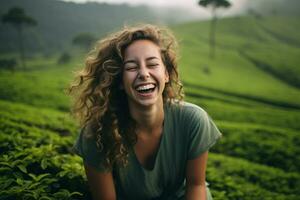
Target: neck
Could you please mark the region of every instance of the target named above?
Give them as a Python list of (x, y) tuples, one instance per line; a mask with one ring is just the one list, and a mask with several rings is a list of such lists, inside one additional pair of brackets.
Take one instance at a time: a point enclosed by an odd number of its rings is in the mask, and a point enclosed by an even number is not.
[(150, 134), (155, 133), (162, 128), (163, 123), (164, 119), (164, 112), (163, 103), (159, 104), (158, 104), (148, 107), (138, 108), (135, 106), (129, 106), (130, 113), (133, 119), (136, 121), (137, 125), (137, 132), (140, 133), (145, 133)]

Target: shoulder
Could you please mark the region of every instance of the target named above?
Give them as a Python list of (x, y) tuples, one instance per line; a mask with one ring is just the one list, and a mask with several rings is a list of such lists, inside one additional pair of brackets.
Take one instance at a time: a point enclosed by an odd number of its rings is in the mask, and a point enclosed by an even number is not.
[(98, 171), (101, 172), (111, 170), (106, 167), (106, 156), (104, 152), (98, 147), (95, 137), (95, 129), (89, 126), (85, 126), (85, 127), (81, 129), (80, 133), (73, 147), (73, 152), (82, 157), (84, 162), (89, 165), (93, 167)]
[(93, 130), (91, 126), (85, 126), (81, 128), (74, 147), (77, 147), (73, 149), (77, 152), (76, 153), (82, 156), (86, 153), (94, 150), (93, 148), (97, 147), (96, 146), (95, 133), (94, 135)]
[(181, 102), (183, 103), (170, 104), (168, 110), (169, 114), (170, 114), (181, 120), (185, 119), (188, 121), (195, 119), (198, 120), (204, 120), (209, 117), (208, 116), (207, 112), (202, 108), (199, 106), (192, 103), (186, 102)]
[(205, 110), (199, 106), (191, 103), (185, 102), (181, 102), (180, 104), (178, 103), (169, 104), (167, 107), (166, 112), (166, 117), (170, 125), (168, 126), (171, 126), (176, 130), (180, 132), (187, 132), (195, 130), (193, 129), (197, 129), (201, 126), (202, 127), (209, 123), (210, 119), (210, 118)]

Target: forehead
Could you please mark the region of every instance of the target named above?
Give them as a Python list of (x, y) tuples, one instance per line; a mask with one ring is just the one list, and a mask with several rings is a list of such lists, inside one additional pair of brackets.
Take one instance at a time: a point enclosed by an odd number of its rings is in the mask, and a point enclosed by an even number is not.
[(159, 58), (160, 58), (160, 49), (158, 45), (157, 45), (153, 42), (149, 40), (138, 40), (136, 41), (135, 41), (126, 48), (124, 52), (124, 59), (130, 59), (145, 58), (155, 56)]

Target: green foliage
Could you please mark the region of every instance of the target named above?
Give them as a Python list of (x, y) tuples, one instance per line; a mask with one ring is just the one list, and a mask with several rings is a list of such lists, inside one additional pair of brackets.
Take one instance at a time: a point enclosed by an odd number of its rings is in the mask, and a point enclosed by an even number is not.
[(272, 126), (276, 127), (289, 129), (293, 130), (300, 130), (300, 124), (298, 123), (300, 119), (300, 114), (298, 110), (279, 108), (273, 107), (269, 105), (264, 105), (256, 106), (247, 104), (243, 105), (232, 103), (224, 102), (223, 100), (209, 99), (202, 98), (187, 97), (187, 100), (196, 104), (200, 105), (206, 109), (212, 116), (216, 120), (244, 123), (253, 124), (257, 124), (263, 126)]
[[(31, 105), (42, 107), (55, 108), (55, 109), (67, 111), (70, 103), (68, 98), (65, 94), (65, 90), (67, 87), (70, 80), (71, 73), (71, 69), (66, 70), (66, 69), (62, 67), (59, 69), (48, 70), (46, 71), (41, 69), (34, 72), (24, 73), (16, 71), (12, 77), (10, 71), (0, 71), (0, 85), (1, 91), (0, 98), (6, 100), (16, 102), (22, 102)], [(62, 74), (65, 76), (56, 76), (58, 74)], [(57, 77), (57, 79), (52, 78)], [(18, 82), (18, 84), (14, 83)]]
[(69, 53), (65, 52), (63, 53), (62, 53), (58, 59), (57, 63), (60, 64), (64, 64), (69, 63), (71, 59), (71, 55)]
[(3, 15), (2, 18), (2, 22), (5, 23), (9, 23), (15, 26), (20, 26), (24, 24), (29, 25), (35, 25), (37, 24), (36, 20), (35, 20), (31, 17), (27, 15), (26, 14), (23, 8), (17, 7), (12, 7), (12, 8), (8, 10), (8, 12)]
[[(65, 114), (55, 111), (44, 109), (38, 109), (27, 106), (0, 101), (1, 108), (0, 123), (1, 130), (0, 135), (0, 148), (1, 152), (0, 161), (0, 186), (1, 190), (0, 194), (1, 198), (8, 199), (85, 199), (89, 194), (85, 179), (83, 166), (81, 160), (78, 156), (74, 156), (71, 149), (74, 139), (76, 127), (70, 119), (65, 119)], [(62, 127), (69, 133), (64, 136), (61, 131)]]
[[(300, 93), (298, 89), (260, 69), (242, 55), (241, 51), (254, 58), (265, 62), (284, 76), (289, 76), (281, 72), (288, 68), (298, 77), (300, 71), (294, 67), (300, 65), (296, 55), (298, 49), (266, 32), (254, 19), (246, 17), (241, 19), (235, 18), (221, 20), (219, 24), (219, 35), (221, 39), (217, 46), (220, 55), (213, 61), (208, 59), (205, 52), (208, 47), (207, 27), (210, 25), (206, 22), (185, 24), (173, 27), (182, 43), (180, 68), (188, 101), (198, 104), (210, 114), (223, 134), (223, 138), (212, 148), (208, 158), (207, 177), (214, 199), (230, 200), (241, 199), (273, 199), (288, 200), (299, 199), (300, 195), (298, 188), (300, 184), (299, 163), (299, 145), (300, 115), (299, 108)], [(81, 158), (73, 154), (72, 149), (78, 127), (68, 113), (70, 102), (64, 91), (71, 79), (72, 71), (83, 61), (76, 56), (70, 63), (57, 65), (57, 57), (50, 58), (38, 57), (30, 59), (30, 71), (25, 71), (12, 73), (4, 70), (0, 71), (0, 194), (0, 199), (91, 199), (88, 189)], [(287, 21), (279, 17), (277, 18), (288, 24), (281, 29), (275, 27), (273, 20), (264, 19), (263, 25), (277, 34), (283, 34), (282, 30), (290, 33), (285, 36), (297, 41), (296, 20)], [(263, 52), (268, 49), (279, 49), (280, 47), (289, 54), (285, 66), (280, 65), (279, 51)], [(10, 57), (1, 55), (3, 59)], [(271, 58), (267, 60), (263, 56)]]
[[(125, 21), (130, 24), (137, 23), (155, 23), (159, 21), (164, 24), (173, 23), (195, 18), (195, 14), (187, 12), (181, 8), (178, 9), (174, 8), (170, 9), (163, 7), (150, 8), (142, 5), (133, 6), (126, 4), (116, 4), (93, 2), (88, 2), (84, 4), (77, 4), (72, 2), (62, 1), (36, 0), (7, 0), (9, 1), (2, 0), (0, 3), (1, 13), (8, 9), (12, 6), (16, 6), (24, 8), (28, 14), (34, 15), (40, 25), (36, 31), (36, 35), (26, 39), (27, 49), (36, 53), (43, 51), (46, 53), (55, 53), (61, 50), (64, 46), (69, 44), (73, 37), (78, 33), (87, 31), (92, 33), (98, 38), (123, 26)], [(4, 33), (1, 32), (0, 39), (1, 40), (0, 51), (12, 51), (16, 49), (10, 44), (14, 39), (14, 35), (13, 30), (8, 30), (0, 25), (1, 30), (5, 29)], [(42, 50), (37, 40), (41, 39), (42, 45)]]
[(210, 57), (213, 58), (214, 58), (215, 54), (216, 37), (215, 35), (217, 22), (217, 18), (216, 9), (223, 7), (223, 8), (227, 8), (231, 6), (231, 4), (229, 1), (225, 0), (201, 0), (197, 3), (201, 6), (206, 7), (211, 7), (212, 17), (210, 28), (210, 34), (209, 32), (210, 42)]
[(13, 122), (20, 124), (20, 126), (27, 125), (33, 128), (37, 128), (46, 129), (57, 132), (61, 135), (71, 135), (76, 129), (75, 124), (68, 113), (62, 112), (55, 110), (43, 108), (38, 108), (26, 105), (16, 103), (12, 103), (0, 100), (0, 110), (1, 118), (7, 119)]
[(72, 42), (74, 45), (78, 45), (78, 46), (83, 48), (84, 50), (88, 50), (91, 46), (96, 40), (96, 38), (90, 33), (81, 33), (77, 35), (73, 38)]
[(197, 3), (201, 6), (207, 7), (208, 6), (217, 7), (215, 8), (224, 7), (230, 7), (231, 5), (231, 3), (229, 1), (225, 0), (201, 0)]
[(83, 193), (87, 193), (87, 189), (86, 182), (83, 178), (84, 171), (79, 158), (69, 155), (59, 154), (54, 146), (50, 145), (43, 145), (45, 146), (27, 148), (22, 151), (16, 152), (10, 152), (9, 154), (3, 155), (0, 159), (0, 176), (1, 174), (0, 185), (1, 189), (0, 196), (9, 199), (40, 199), (41, 197), (53, 199), (69, 199), (76, 196), (79, 200), (83, 195)]
[(16, 59), (10, 58), (8, 59), (0, 59), (0, 69), (3, 69), (14, 70), (16, 65), (17, 64)]
[(300, 170), (300, 158), (294, 155), (299, 155), (300, 151), (300, 142), (299, 135), (297, 132), (286, 129), (277, 129), (273, 127), (269, 128), (265, 126), (250, 126), (239, 124), (226, 123), (218, 123), (219, 127), (222, 131), (224, 137), (220, 141), (218, 145), (213, 149), (214, 152), (247, 159), (253, 162), (275, 167), (280, 168), (287, 171), (287, 172), (292, 171), (296, 172)]
[[(175, 31), (177, 38), (181, 41), (180, 48), (181, 57), (180, 62), (180, 73), (184, 81), (190, 85), (200, 86), (211, 92), (218, 90), (216, 93), (223, 93), (234, 94), (229, 96), (238, 95), (247, 99), (256, 99), (259, 101), (268, 101), (277, 102), (277, 104), (292, 104), (299, 105), (300, 99), (300, 93), (298, 89), (282, 80), (286, 80), (300, 75), (297, 67), (299, 64), (298, 53), (299, 49), (294, 48), (294, 46), (288, 45), (283, 41), (279, 41), (265, 31), (253, 18), (244, 17), (229, 18), (220, 20), (216, 37), (219, 37), (217, 46), (218, 56), (214, 60), (210, 60), (207, 52), (209, 47), (209, 41), (208, 32), (210, 23), (206, 22), (192, 22), (172, 27)], [(300, 32), (291, 27), (299, 27), (299, 22), (298, 18), (277, 17), (269, 17), (265, 19), (263, 25), (283, 35), (288, 38), (293, 38), (293, 42)], [(284, 78), (280, 78), (260, 68), (241, 55), (240, 51), (245, 52), (258, 60), (266, 62), (274, 71), (278, 71)], [(204, 73), (203, 68), (209, 68), (210, 74)], [(290, 71), (290, 73), (280, 73), (284, 71)], [(277, 27), (283, 27), (279, 30)], [(280, 72), (277, 68), (281, 68)]]
[(33, 26), (37, 24), (36, 20), (35, 20), (31, 17), (25, 14), (25, 10), (19, 7), (12, 7), (12, 8), (8, 10), (8, 12), (3, 15), (2, 18), (2, 22), (4, 23), (8, 23), (13, 25), (17, 31), (18, 35), (19, 45), (20, 57), (22, 64), (23, 69), (25, 69), (26, 66), (25, 61), (25, 55), (23, 37), (23, 33), (22, 33), (24, 24), (25, 25), (29, 25)]
[[(287, 46), (283, 46), (277, 49), (272, 51), (265, 50), (269, 47), (254, 48), (249, 50), (245, 52), (244, 56), (256, 65), (263, 70), (267, 71), (282, 80), (293, 86), (300, 87), (300, 70), (299, 68), (295, 68), (294, 65), (297, 65), (298, 60), (297, 56), (300, 52), (298, 48), (292, 48)], [(282, 51), (286, 51), (286, 53), (288, 52), (284, 59), (278, 56)], [(267, 56), (268, 60), (265, 59)]]
[(255, 199), (295, 199), (299, 198), (299, 192), (298, 188), (300, 177), (298, 173), (287, 173), (281, 170), (274, 168), (252, 163), (242, 159), (231, 158), (231, 157), (218, 154), (210, 153), (207, 172), (207, 178), (213, 193), (216, 199)]

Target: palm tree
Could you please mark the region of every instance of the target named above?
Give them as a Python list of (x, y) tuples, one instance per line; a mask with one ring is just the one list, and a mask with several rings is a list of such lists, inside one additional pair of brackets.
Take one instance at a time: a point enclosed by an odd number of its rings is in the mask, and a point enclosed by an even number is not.
[(211, 58), (214, 58), (215, 54), (215, 43), (216, 45), (215, 35), (217, 20), (217, 15), (216, 11), (217, 9), (222, 7), (227, 8), (231, 6), (231, 4), (229, 1), (225, 0), (201, 0), (197, 3), (201, 6), (206, 7), (211, 7), (212, 17), (211, 23), (209, 37), (210, 35), (210, 54)]
[(2, 18), (2, 22), (4, 23), (8, 23), (14, 26), (17, 31), (18, 36), (19, 50), (20, 54), (21, 64), (24, 70), (26, 67), (25, 60), (25, 56), (23, 38), (23, 26), (25, 25), (29, 25), (33, 26), (37, 24), (36, 20), (35, 20), (29, 16), (26, 15), (25, 12), (22, 8), (18, 7), (12, 7), (12, 8), (8, 10), (8, 12), (3, 15)]

